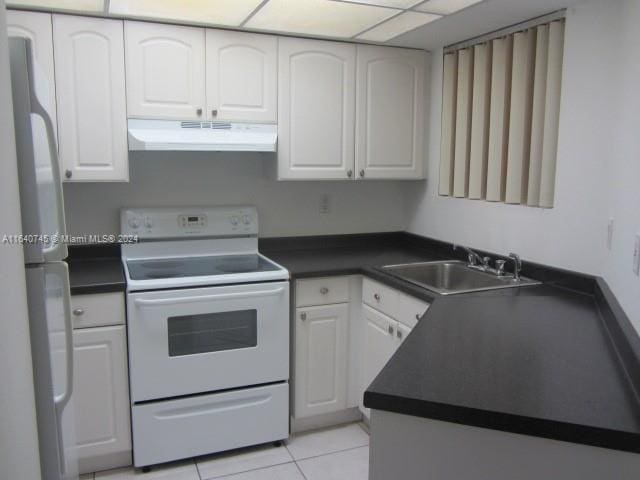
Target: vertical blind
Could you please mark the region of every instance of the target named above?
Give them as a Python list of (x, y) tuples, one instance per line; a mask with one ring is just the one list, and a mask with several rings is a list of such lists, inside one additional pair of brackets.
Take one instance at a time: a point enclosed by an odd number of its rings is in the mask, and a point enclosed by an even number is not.
[(440, 195), (509, 203), (549, 208), (553, 207), (554, 197), (564, 33), (564, 20), (560, 19), (470, 46), (445, 53), (443, 64), (443, 100), (439, 191)]

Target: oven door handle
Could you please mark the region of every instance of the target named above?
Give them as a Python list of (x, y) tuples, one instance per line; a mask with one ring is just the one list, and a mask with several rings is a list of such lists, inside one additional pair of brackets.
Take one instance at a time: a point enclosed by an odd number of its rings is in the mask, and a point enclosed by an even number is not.
[(177, 305), (179, 304), (201, 302), (240, 299), (261, 297), (274, 296), (285, 291), (284, 286), (276, 289), (256, 291), (257, 292), (240, 292), (221, 294), (194, 296), (175, 298), (146, 299), (138, 298), (134, 300), (135, 305), (140, 307)]

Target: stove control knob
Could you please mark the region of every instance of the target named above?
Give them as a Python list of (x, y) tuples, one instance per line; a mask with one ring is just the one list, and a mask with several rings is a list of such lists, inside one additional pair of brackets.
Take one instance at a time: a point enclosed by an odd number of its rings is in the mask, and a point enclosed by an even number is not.
[(128, 224), (132, 229), (136, 229), (140, 227), (140, 220), (137, 218), (134, 217), (129, 219)]
[(145, 227), (148, 228), (152, 228), (153, 226), (153, 219), (149, 217), (146, 217), (145, 220)]
[(248, 215), (244, 215), (242, 220), (245, 225), (249, 225), (251, 222), (251, 220), (249, 216)]
[(238, 217), (236, 216), (232, 216), (230, 219), (230, 223), (234, 226), (238, 225), (239, 221)]

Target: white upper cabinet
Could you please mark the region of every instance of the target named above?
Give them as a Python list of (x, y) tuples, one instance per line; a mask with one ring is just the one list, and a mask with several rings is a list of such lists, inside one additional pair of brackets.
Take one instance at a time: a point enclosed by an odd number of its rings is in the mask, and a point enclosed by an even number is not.
[(349, 44), (306, 39), (280, 38), (279, 44), (278, 95), (278, 178), (283, 179), (348, 179), (353, 177), (354, 160), (355, 80), (356, 46)]
[(53, 15), (56, 90), (58, 112), (59, 154), (64, 176), (67, 180), (102, 181), (128, 181), (128, 160), (123, 33), (123, 21), (63, 15)]
[(206, 34), (206, 79), (207, 117), (214, 120), (267, 123), (275, 123), (277, 119), (277, 37), (273, 36), (207, 29)]
[(424, 169), (425, 97), (426, 52), (422, 51), (385, 47), (358, 45), (357, 50), (356, 169), (359, 178), (411, 179), (423, 178)]
[(52, 22), (51, 15), (47, 13), (8, 10), (7, 15), (7, 30), (9, 36), (18, 36), (30, 39), (36, 62), (40, 68), (48, 82), (49, 86), (48, 99), (40, 99), (48, 104), (46, 106), (54, 125), (54, 130), (57, 136), (57, 121), (56, 116), (54, 62), (53, 43)]
[(201, 28), (128, 21), (125, 24), (125, 31), (128, 113), (130, 117), (187, 120), (198, 120), (206, 118), (205, 83), (205, 30)]

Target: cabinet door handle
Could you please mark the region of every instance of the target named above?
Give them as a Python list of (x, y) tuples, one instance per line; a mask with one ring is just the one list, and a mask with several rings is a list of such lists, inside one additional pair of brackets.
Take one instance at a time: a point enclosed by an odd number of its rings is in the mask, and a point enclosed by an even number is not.
[(72, 177), (72, 171), (68, 169), (66, 170), (65, 171), (65, 176), (68, 180), (69, 179)]
[(373, 295), (375, 300), (378, 301), (380, 301), (381, 298), (379, 294), (377, 293), (376, 293)]
[(359, 173), (360, 175), (360, 177), (364, 177), (365, 175), (365, 170), (363, 169), (361, 169)]
[(198, 108), (196, 111), (197, 115), (200, 116), (202, 115), (203, 111), (203, 109), (202, 108)]
[(394, 329), (392, 325), (390, 325), (389, 324), (388, 329), (389, 334), (393, 335), (394, 331)]
[(416, 316), (415, 314), (416, 320), (420, 320), (421, 318), (421, 314), (417, 313)]
[(73, 315), (76, 316), (81, 316), (85, 313), (83, 308), (75, 308), (73, 311)]
[(320, 289), (320, 293), (323, 295), (325, 295), (329, 293), (329, 289), (327, 287), (323, 287)]
[(211, 112), (212, 117), (217, 117), (218, 113), (218, 110), (214, 109)]
[(300, 314), (300, 318), (302, 321), (306, 321), (307, 317), (307, 314), (303, 312), (303, 313)]
[(402, 331), (399, 329), (396, 330), (397, 338), (401, 339), (402, 337)]
[(353, 171), (352, 170), (348, 170), (347, 173), (347, 175), (350, 179), (353, 175)]

